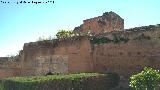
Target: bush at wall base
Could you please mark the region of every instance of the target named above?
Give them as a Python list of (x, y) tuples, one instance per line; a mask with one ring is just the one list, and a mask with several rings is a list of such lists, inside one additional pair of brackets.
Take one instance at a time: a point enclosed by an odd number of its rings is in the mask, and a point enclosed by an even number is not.
[(114, 75), (101, 74), (95, 73), (81, 73), (79, 74), (58, 75), (54, 75), (42, 76), (24, 77), (17, 77), (7, 78), (1, 79), (0, 84), (0, 90), (108, 90), (114, 87), (116, 87), (116, 84), (117, 86), (119, 82), (113, 82), (114, 76)]

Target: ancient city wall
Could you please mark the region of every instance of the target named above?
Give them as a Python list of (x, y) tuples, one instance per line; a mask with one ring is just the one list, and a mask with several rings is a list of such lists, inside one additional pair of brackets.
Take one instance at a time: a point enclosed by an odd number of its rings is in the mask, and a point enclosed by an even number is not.
[[(160, 64), (159, 66), (160, 60), (160, 24), (133, 28), (129, 29), (124, 29), (124, 20), (120, 16), (113, 12), (107, 12), (100, 16), (85, 20), (84, 20), (83, 24), (78, 27), (73, 31), (81, 33), (82, 36), (77, 36), (69, 38), (63, 39), (59, 39), (39, 41), (35, 42), (25, 43), (23, 49), (19, 54), (17, 58), (13, 60), (7, 57), (0, 57), (0, 77), (18, 76), (41, 75), (45, 75), (50, 72), (53, 73), (67, 73), (90, 72), (116, 72), (122, 76), (122, 77), (127, 78), (132, 74), (136, 73), (142, 70), (146, 66), (150, 66), (155, 68), (160, 69)], [(90, 31), (93, 36), (83, 36), (83, 32), (87, 33)]]
[(157, 69), (160, 69), (160, 50), (160, 28), (157, 24), (156, 26), (151, 26), (135, 28), (126, 31), (120, 32), (116, 32), (108, 34), (107, 32), (106, 36), (104, 33), (103, 37), (114, 38), (111, 36), (117, 35), (117, 37), (123, 37), (128, 38), (128, 42), (124, 42), (122, 38), (121, 40), (123, 41), (118, 42), (111, 42), (100, 44), (93, 44), (93, 52), (94, 70), (97, 72), (116, 72), (126, 78), (131, 75), (136, 73), (142, 70), (145, 66), (149, 66), (153, 67)]
[[(158, 62), (160, 62), (158, 59), (160, 56), (160, 52), (158, 51), (160, 47), (160, 41), (159, 43), (160, 37), (160, 27), (158, 26), (145, 26), (147, 27), (143, 27), (135, 28), (123, 31), (104, 33), (101, 35), (95, 36), (96, 38), (101, 37), (106, 37), (110, 39), (114, 39), (114, 37), (127, 39), (126, 43), (125, 41), (116, 42), (116, 43), (111, 41), (111, 42), (99, 44), (93, 44), (91, 41), (90, 43), (91, 37), (77, 37), (61, 40), (48, 41), (38, 42), (29, 43), (24, 45), (23, 56), (24, 58), (22, 62), (22, 66), (23, 70), (29, 74), (38, 75), (43, 75), (47, 73), (48, 72), (59, 73), (63, 73), (90, 72), (109, 72), (113, 71), (117, 72), (122, 75), (127, 76), (139, 71), (145, 66), (152, 66), (156, 68), (159, 68)], [(30, 71), (25, 71), (25, 70), (29, 70)]]
[(17, 76), (21, 74), (21, 70), (20, 66), (19, 61), (16, 61), (15, 58), (7, 57), (1, 57), (0, 60), (0, 78), (13, 76)]
[[(112, 40), (116, 37), (119, 38), (123, 38), (122, 41), (118, 42), (111, 41), (106, 43), (97, 44), (91, 42), (92, 37), (83, 36), (81, 37), (76, 37), (65, 39), (58, 40), (58, 39), (47, 41), (41, 41), (28, 43), (24, 44), (24, 47), (19, 56), (19, 60), (12, 62), (7, 59), (9, 58), (1, 58), (0, 75), (0, 77), (20, 75), (22, 76), (29, 75), (44, 75), (48, 73), (48, 72), (57, 73), (66, 73), (89, 72), (117, 72), (125, 77), (127, 77), (135, 72), (137, 72), (141, 70), (144, 66), (152, 66), (156, 68), (160, 69), (159, 63), (160, 51), (159, 53), (160, 44), (159, 39), (160, 41), (160, 25), (155, 25), (157, 26), (150, 26), (140, 27), (122, 31), (104, 33), (96, 36), (93, 36), (97, 38), (102, 37), (104, 37)], [(128, 41), (124, 42), (123, 39)]]
[[(49, 41), (37, 42), (29, 43), (24, 45), (23, 56), (22, 64), (23, 74), (28, 75), (28, 74), (35, 75), (44, 75), (49, 72), (56, 73), (80, 72), (85, 72), (92, 71), (92, 64), (90, 54), (89, 50), (90, 46), (90, 43), (88, 39), (85, 39), (88, 37), (80, 37), (76, 38), (72, 38), (59, 41), (60, 40)], [(31, 73), (28, 73), (29, 72)]]

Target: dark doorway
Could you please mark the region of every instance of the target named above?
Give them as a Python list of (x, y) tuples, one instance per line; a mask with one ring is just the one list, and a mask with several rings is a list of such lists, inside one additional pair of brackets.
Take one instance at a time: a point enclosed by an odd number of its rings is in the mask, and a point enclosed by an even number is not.
[(49, 75), (53, 75), (53, 73), (51, 72), (49, 72), (45, 74), (47, 75), (45, 76)]

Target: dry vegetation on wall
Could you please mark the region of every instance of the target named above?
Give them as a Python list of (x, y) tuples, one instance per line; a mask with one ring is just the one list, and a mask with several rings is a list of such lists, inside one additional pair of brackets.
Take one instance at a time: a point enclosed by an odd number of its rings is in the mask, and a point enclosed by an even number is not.
[(117, 43), (122, 42), (127, 43), (129, 40), (129, 38), (119, 37), (115, 35), (114, 34), (113, 39), (111, 39), (107, 37), (100, 37), (96, 38), (98, 37), (92, 37), (94, 38), (90, 39), (91, 43), (96, 44), (110, 43)]
[(119, 82), (119, 77), (117, 75), (107, 74), (89, 73), (82, 73), (80, 74), (59, 75), (55, 75), (43, 76), (25, 77), (15, 77), (2, 79), (0, 82), (0, 90), (109, 90), (109, 89), (117, 86)]
[[(122, 42), (126, 43), (131, 40), (144, 40), (142, 39), (150, 40), (151, 38), (150, 36), (146, 35), (143, 33), (142, 33), (139, 35), (138, 35), (132, 39), (127, 36), (126, 37), (126, 33), (130, 34), (129, 33), (139, 32), (144, 31), (142, 32), (148, 31), (152, 31), (158, 28), (160, 28), (160, 24), (156, 24), (158, 25), (153, 25), (138, 27), (127, 29), (126, 29), (122, 31), (116, 31), (103, 33), (97, 34), (96, 35), (90, 32), (93, 30), (85, 30), (88, 32), (77, 32), (73, 30), (59, 30), (56, 35), (56, 37), (58, 40), (62, 40), (66, 39), (73, 40), (75, 38), (79, 38), (85, 36), (89, 37), (91, 42), (94, 44), (112, 43), (118, 43)], [(53, 38), (50, 36), (49, 38), (41, 37), (40, 37), (38, 41), (46, 41), (55, 40), (57, 39)], [(111, 34), (112, 38), (108, 37), (109, 34), (110, 36)]]
[[(99, 44), (112, 43), (116, 44), (117, 43), (127, 43), (128, 41), (135, 40), (150, 40), (154, 38), (152, 37), (159, 39), (160, 39), (159, 37), (155, 37), (147, 34), (145, 34), (147, 30), (147, 32), (155, 31), (160, 29), (160, 24), (156, 24), (158, 25), (153, 25), (138, 27), (133, 28), (129, 29), (125, 29), (124, 31), (120, 31), (110, 32), (105, 33), (96, 35), (92, 35), (91, 39), (90, 40), (92, 44)], [(133, 38), (132, 36), (133, 34)]]
[(79, 33), (72, 30), (60, 30), (56, 33), (56, 37), (49, 36), (48, 38), (43, 36), (38, 38), (37, 41), (38, 42), (43, 42), (41, 43), (45, 42), (43, 43), (47, 42), (46, 43), (49, 41), (56, 41), (67, 40), (65, 39), (70, 40), (74, 40), (75, 38), (79, 38), (85, 36), (89, 36), (87, 37), (92, 36), (94, 35), (89, 32), (91, 31), (85, 32), (79, 32)]

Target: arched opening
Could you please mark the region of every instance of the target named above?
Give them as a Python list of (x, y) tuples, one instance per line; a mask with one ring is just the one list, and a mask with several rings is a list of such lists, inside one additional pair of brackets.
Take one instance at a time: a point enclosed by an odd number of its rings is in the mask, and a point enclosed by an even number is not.
[(51, 72), (49, 72), (45, 74), (47, 75), (45, 76), (50, 75), (55, 75)]

